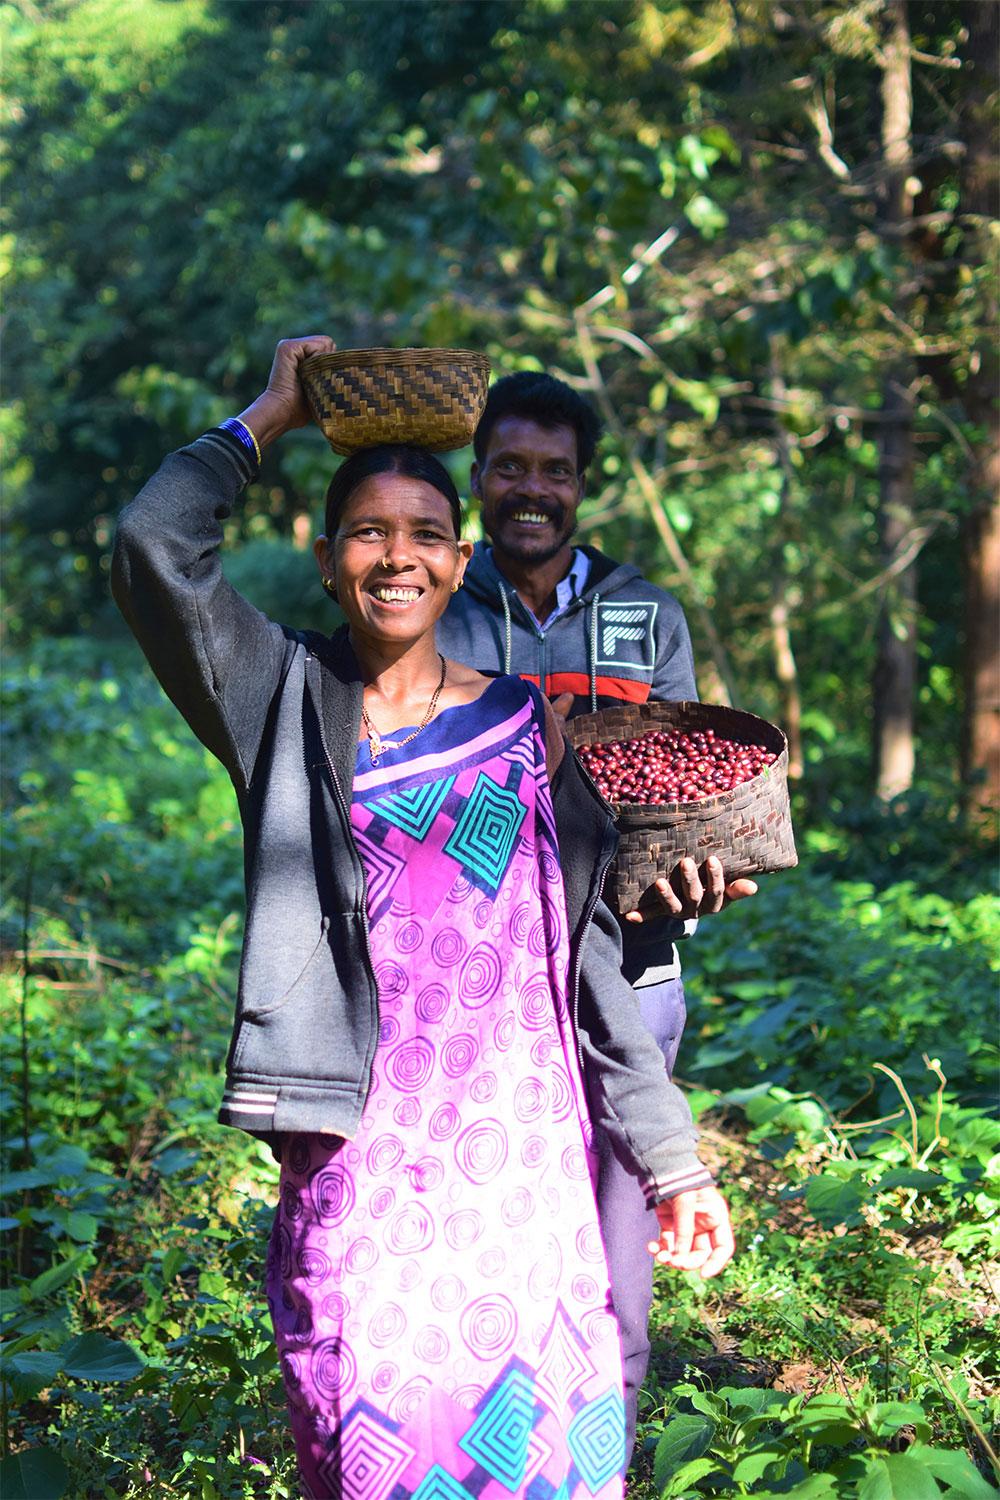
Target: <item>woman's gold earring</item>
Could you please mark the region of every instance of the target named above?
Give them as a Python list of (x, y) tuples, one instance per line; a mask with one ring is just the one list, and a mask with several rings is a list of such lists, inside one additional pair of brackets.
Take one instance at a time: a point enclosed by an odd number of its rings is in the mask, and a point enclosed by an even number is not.
[(453, 594), (457, 593), (459, 586), (457, 582), (451, 586), (450, 592)]

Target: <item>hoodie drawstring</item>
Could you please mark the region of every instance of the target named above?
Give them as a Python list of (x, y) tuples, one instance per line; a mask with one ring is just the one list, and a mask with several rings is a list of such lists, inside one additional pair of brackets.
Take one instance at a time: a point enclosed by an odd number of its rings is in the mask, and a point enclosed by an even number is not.
[(590, 664), (590, 705), (592, 713), (597, 710), (596, 669), (597, 655), (597, 606), (601, 597), (599, 593), (595, 591), (590, 608)]

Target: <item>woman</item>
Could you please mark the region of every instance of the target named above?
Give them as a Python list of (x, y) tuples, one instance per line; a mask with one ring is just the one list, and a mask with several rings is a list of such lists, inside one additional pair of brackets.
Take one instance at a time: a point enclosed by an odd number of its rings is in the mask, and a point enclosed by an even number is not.
[(342, 464), (329, 490), (325, 533), (315, 547), (324, 587), (337, 598), (349, 625), (329, 639), (272, 625), (224, 582), (217, 556), (222, 524), (267, 443), (311, 419), (296, 375), (302, 358), (334, 347), (322, 336), (280, 343), (266, 391), (242, 414), (169, 458), (120, 519), (113, 570), (114, 594), (166, 691), (233, 777), (245, 829), (247, 918), (236, 1020), (220, 1119), (271, 1141), (281, 1161), (280, 1197), (268, 1265), (268, 1290), (305, 1494), (365, 1496), (620, 1495), (624, 1456), (620, 1358), (593, 1198), (592, 1123), (611, 1131), (633, 1160), (662, 1226), (658, 1259), (713, 1275), (733, 1249), (725, 1207), (694, 1152), (695, 1131), (621, 980), (618, 930), (599, 893), (616, 842), (606, 808), (576, 765), (543, 698), (517, 678), (489, 679), (438, 656), (433, 627), (460, 581), (472, 547), (459, 539), (459, 500), (443, 467), (418, 449), (373, 449)]

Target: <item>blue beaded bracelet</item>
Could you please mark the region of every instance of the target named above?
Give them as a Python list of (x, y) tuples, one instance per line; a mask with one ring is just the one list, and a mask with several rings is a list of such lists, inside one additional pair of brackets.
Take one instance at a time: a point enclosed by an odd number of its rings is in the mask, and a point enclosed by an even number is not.
[(262, 460), (261, 450), (257, 440), (251, 429), (238, 418), (228, 418), (219, 424), (221, 429), (229, 432), (241, 442), (247, 449), (253, 453), (259, 466)]

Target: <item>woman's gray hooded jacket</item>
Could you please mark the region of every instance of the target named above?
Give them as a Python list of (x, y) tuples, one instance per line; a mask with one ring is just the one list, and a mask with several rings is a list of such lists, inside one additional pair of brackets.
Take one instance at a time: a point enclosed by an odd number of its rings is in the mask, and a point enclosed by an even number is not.
[[(170, 456), (119, 519), (112, 569), (113, 594), (163, 687), (201, 741), (220, 759), (232, 778), (242, 814), (247, 912), (237, 1007), (220, 1120), (272, 1141), (288, 1132), (321, 1132), (353, 1139), (365, 1106), (379, 1031), (378, 999), (367, 925), (364, 869), (350, 827), (350, 802), (361, 715), (362, 681), (344, 629), (331, 638), (284, 628), (266, 619), (225, 581), (217, 552), (237, 495), (257, 473), (252, 458), (230, 434), (216, 430)], [(554, 777), (553, 792), (571, 938), (569, 997), (594, 1125), (608, 1129), (628, 1154), (651, 1202), (712, 1181), (695, 1154), (696, 1132), (684, 1097), (667, 1078), (659, 1051), (641, 1021), (631, 990), (621, 976), (620, 929), (599, 893), (618, 840), (607, 808), (568, 752)]]

